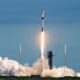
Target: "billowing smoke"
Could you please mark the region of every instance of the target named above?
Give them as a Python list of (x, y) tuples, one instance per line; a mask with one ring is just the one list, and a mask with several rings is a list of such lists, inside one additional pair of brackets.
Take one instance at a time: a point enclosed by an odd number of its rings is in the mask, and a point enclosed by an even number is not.
[(40, 75), (44, 69), (48, 69), (49, 68), (48, 64), (48, 60), (44, 57), (43, 59), (39, 58), (33, 65), (33, 68), (37, 71), (37, 75)]
[(80, 77), (80, 73), (76, 73), (77, 77)]
[(61, 67), (59, 68), (54, 68), (51, 70), (47, 69), (49, 70), (44, 70), (42, 73), (43, 78), (44, 77), (46, 76), (55, 77), (60, 77), (69, 76), (73, 77), (77, 75), (76, 74), (75, 71), (69, 68), (65, 67)]
[[(46, 58), (43, 59), (43, 63), (44, 65), (41, 66), (41, 59), (40, 58), (34, 63), (32, 67), (27, 66), (29, 65), (25, 66), (27, 65), (22, 65), (18, 63), (18, 62), (14, 60), (8, 59), (8, 57), (2, 58), (1, 56), (0, 59), (0, 75), (7, 76), (13, 75), (16, 76), (27, 76), (36, 75), (40, 75), (40, 73), (42, 77), (48, 77), (46, 76), (53, 77), (60, 77), (69, 76), (74, 77), (75, 76), (80, 77), (80, 73), (75, 72), (74, 70), (67, 67), (60, 67), (58, 68), (54, 67), (51, 71), (48, 67), (47, 60)], [(43, 66), (43, 70), (41, 73), (41, 67)]]
[(19, 64), (17, 61), (8, 59), (7, 57), (4, 58), (0, 57), (0, 75), (5, 75), (3, 76), (7, 75), (6, 76), (12, 75), (17, 76), (32, 76), (30, 75), (35, 74), (35, 70), (32, 68), (31, 67)]

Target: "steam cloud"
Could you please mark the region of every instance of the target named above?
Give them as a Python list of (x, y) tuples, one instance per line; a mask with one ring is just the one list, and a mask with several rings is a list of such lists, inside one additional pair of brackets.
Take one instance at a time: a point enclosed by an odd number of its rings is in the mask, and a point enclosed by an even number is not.
[[(19, 64), (20, 63), (14, 60), (12, 60), (7, 57), (4, 58), (0, 57), (0, 75), (7, 76), (13, 75), (16, 76), (24, 76), (39, 75), (41, 72), (41, 59), (40, 58), (34, 63), (32, 67), (27, 66)], [(75, 76), (80, 77), (80, 73), (75, 72), (74, 70), (66, 67), (61, 67), (57, 68), (55, 67), (51, 70), (49, 70), (47, 62), (48, 62), (46, 58), (43, 59), (43, 65), (44, 63), (43, 67), (44, 69), (41, 75), (43, 77), (48, 77), (46, 76), (53, 77), (59, 77), (70, 76), (74, 77)]]

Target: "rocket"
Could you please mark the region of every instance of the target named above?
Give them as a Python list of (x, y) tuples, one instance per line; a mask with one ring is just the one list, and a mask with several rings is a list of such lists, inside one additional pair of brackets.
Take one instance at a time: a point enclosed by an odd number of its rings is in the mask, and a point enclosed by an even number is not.
[(44, 33), (44, 11), (43, 9), (41, 19), (42, 23), (41, 30), (41, 57), (43, 60), (44, 56), (44, 36), (45, 38)]
[(43, 9), (41, 20), (42, 18), (42, 25), (41, 30), (43, 33), (44, 29), (44, 11)]
[[(41, 73), (42, 75), (42, 71), (45, 69), (47, 69), (48, 65), (47, 58), (46, 60), (45, 53), (45, 37), (44, 24), (44, 11), (43, 9), (41, 19), (42, 23), (41, 30), (41, 45), (40, 43), (41, 47), (41, 57), (40, 55), (41, 62)], [(47, 64), (44, 64), (45, 63)]]

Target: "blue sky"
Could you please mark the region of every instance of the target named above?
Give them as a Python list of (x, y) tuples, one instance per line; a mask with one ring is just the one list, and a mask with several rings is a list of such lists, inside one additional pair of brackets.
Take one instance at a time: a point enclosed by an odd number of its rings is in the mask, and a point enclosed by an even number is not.
[(19, 46), (20, 42), (22, 45), (22, 63), (28, 63), (31, 65), (40, 55), (40, 50), (39, 46), (36, 45), (36, 41), (37, 37), (35, 37), (39, 34), (41, 25), (41, 16), (42, 10), (44, 7), (45, 13), (45, 31), (48, 32), (49, 36), (49, 43), (46, 48), (46, 53), (49, 49), (50, 50), (54, 51), (55, 55), (54, 62), (53, 60), (54, 65), (59, 66), (63, 66), (64, 64), (64, 45), (66, 42), (67, 46), (67, 50), (68, 66), (76, 70), (76, 71), (80, 71), (80, 67), (79, 69), (80, 63), (79, 64), (80, 56), (79, 58), (80, 54), (80, 0), (0, 0), (0, 56), (5, 57), (3, 56), (7, 56), (12, 59), (18, 60), (19, 56)]

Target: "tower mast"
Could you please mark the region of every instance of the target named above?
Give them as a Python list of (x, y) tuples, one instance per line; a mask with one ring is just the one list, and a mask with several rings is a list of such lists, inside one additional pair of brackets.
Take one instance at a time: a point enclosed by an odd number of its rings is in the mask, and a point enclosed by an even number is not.
[(20, 75), (20, 66), (21, 60), (22, 48), (21, 44), (20, 43), (19, 55), (19, 77)]
[(67, 73), (66, 73), (67, 61), (67, 51), (66, 53), (67, 49), (66, 44), (65, 45), (64, 56), (64, 75), (65, 77)]

